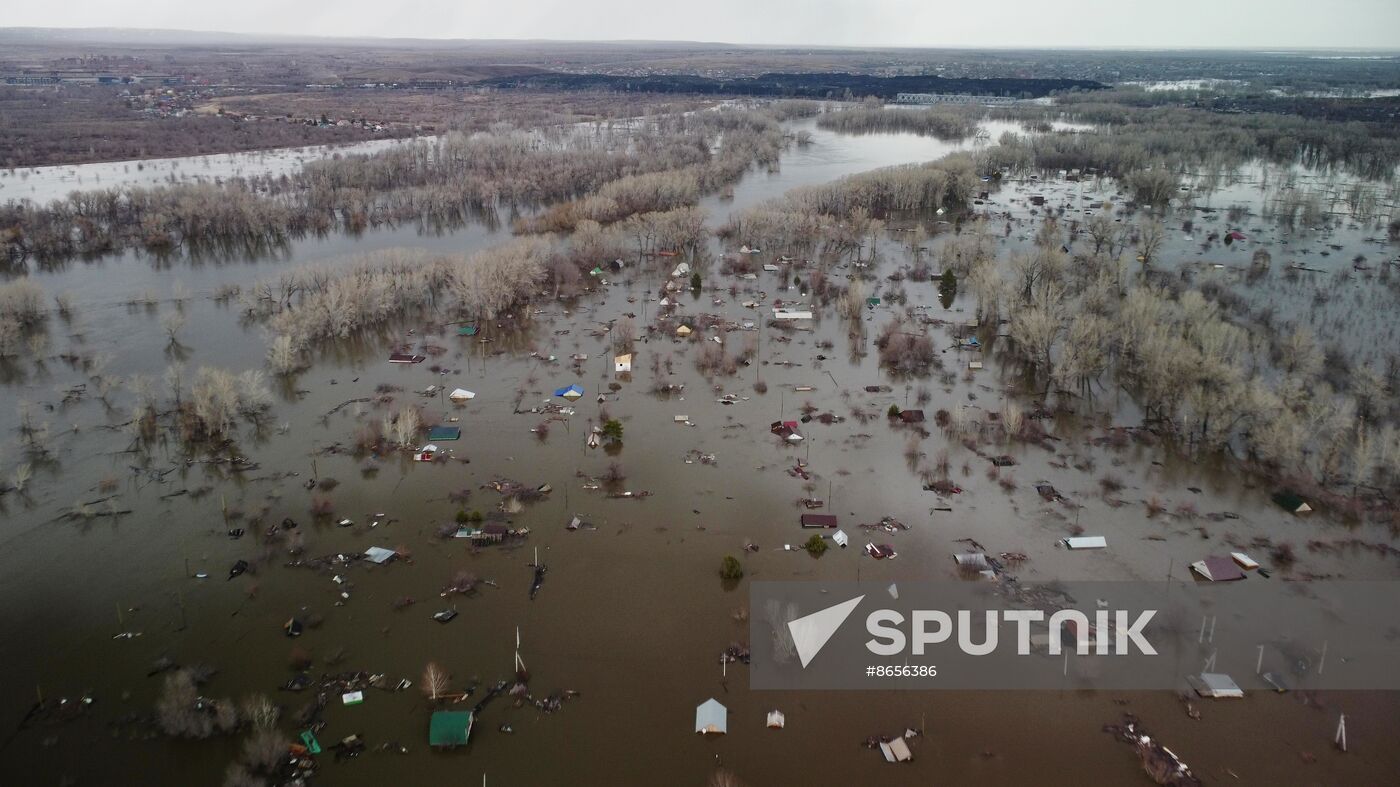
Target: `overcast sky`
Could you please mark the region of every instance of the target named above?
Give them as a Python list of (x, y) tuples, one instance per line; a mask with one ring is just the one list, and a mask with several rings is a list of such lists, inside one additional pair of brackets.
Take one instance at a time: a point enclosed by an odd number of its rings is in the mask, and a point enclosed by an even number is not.
[(534, 38), (588, 40), (639, 39), (865, 46), (1296, 47), (1362, 47), (1400, 49), (1400, 0), (1001, 0), (974, 2), (939, 0), (589, 0), (66, 0), (59, 2), (0, 0), (0, 26), (131, 27), (336, 36), (380, 36), (437, 38)]

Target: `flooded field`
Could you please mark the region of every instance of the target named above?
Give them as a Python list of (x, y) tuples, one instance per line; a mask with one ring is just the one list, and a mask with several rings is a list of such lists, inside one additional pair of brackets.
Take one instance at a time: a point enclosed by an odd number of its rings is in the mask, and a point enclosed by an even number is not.
[(153, 187), (176, 182), (212, 183), (235, 177), (277, 176), (297, 171), (307, 162), (337, 155), (368, 153), (407, 143), (397, 139), (383, 139), (342, 145), (316, 146), (200, 156), (5, 169), (0, 171), (0, 201), (21, 200), (44, 203), (67, 196), (72, 191), (119, 188), (137, 186)]
[[(719, 241), (698, 261), (704, 287), (665, 294), (669, 264), (625, 265), (577, 299), (539, 303), (525, 328), (484, 324), (471, 336), (431, 314), (318, 350), (308, 371), (271, 381), (271, 411), (236, 430), (243, 462), (209, 461), (169, 437), (138, 453), (124, 397), (97, 379), (143, 377), (162, 388), (168, 367), (246, 370), (264, 367), (269, 330), (217, 295), (306, 263), (346, 264), (356, 253), (402, 247), (460, 253), (509, 241), (510, 229), (475, 226), (431, 236), (407, 227), (295, 242), (279, 259), (156, 260), (136, 252), (31, 272), (48, 296), (69, 295), (68, 315), (50, 315), (44, 351), (0, 363), (5, 435), (39, 423), (46, 454), (22, 489), (0, 496), (0, 663), (7, 665), (0, 717), (18, 724), (36, 701), (91, 696), (87, 710), (25, 725), (6, 738), (17, 784), (217, 784), (243, 744), (241, 735), (186, 742), (161, 737), (148, 722), (169, 665), (216, 669), (201, 693), (217, 698), (263, 693), (285, 708), (279, 728), (289, 740), (305, 728), (291, 720), (316, 690), (279, 690), (297, 677), (362, 671), (386, 677), (351, 706), (332, 690), (317, 737), (325, 746), (357, 734), (368, 748), (356, 758), (319, 757), (322, 783), (705, 784), (720, 765), (750, 784), (1150, 784), (1132, 751), (1101, 729), (1133, 712), (1208, 784), (1385, 784), (1400, 780), (1400, 752), (1388, 744), (1400, 698), (1388, 693), (1270, 693), (1255, 676), (1237, 676), (1250, 696), (1234, 702), (1183, 699), (1172, 693), (751, 692), (744, 664), (721, 665), (720, 653), (747, 638), (747, 580), (957, 579), (953, 555), (973, 540), (991, 554), (1025, 555), (1011, 571), (1020, 581), (1181, 579), (1201, 557), (1245, 548), (1274, 571), (1273, 578), (1398, 579), (1400, 570), (1388, 526), (1286, 512), (1270, 499), (1278, 487), (1220, 460), (1191, 461), (1152, 441), (1109, 437), (1143, 419), (1131, 398), (1110, 387), (1079, 412), (1035, 413), (1047, 439), (972, 448), (934, 423), (934, 412), (994, 414), (1027, 395), (1025, 378), (1003, 350), (1005, 325), (967, 326), (977, 307), (966, 287), (944, 305), (935, 280), (897, 283), (934, 335), (942, 369), (925, 378), (901, 379), (882, 369), (870, 338), (898, 312), (887, 277), (912, 259), (902, 232), (883, 235), (860, 340), (830, 306), (788, 331), (769, 323), (774, 300), (807, 302), (808, 268), (786, 264), (748, 279), (721, 273)], [(1282, 323), (1305, 319), (1321, 335), (1358, 337), (1355, 362), (1373, 362), (1396, 335), (1395, 249), (1372, 218), (1343, 220), (1340, 229), (1288, 228), (1263, 217), (1283, 184), (1325, 190), (1322, 175), (1288, 175), (1259, 165), (1203, 187), (1164, 221), (1171, 231), (1152, 266), (1239, 287), (1250, 314), (1272, 306)], [(777, 170), (749, 172), (727, 195), (702, 199), (712, 225), (796, 187), (984, 145), (899, 134), (837, 135), (802, 120), (788, 125), (813, 139), (786, 151)], [(933, 256), (962, 223), (985, 217), (1001, 258), (1027, 247), (1047, 209), (1066, 225), (1095, 203), (1119, 200), (1115, 182), (1051, 178), (994, 184), (969, 214), (892, 217), (891, 230), (926, 225)], [(431, 661), (451, 674), (451, 690), (475, 689), (470, 705), (512, 672), (518, 634), (534, 698), (563, 697), (556, 710), (499, 698), (485, 706), (466, 751), (431, 752), (422, 674)], [(416, 403), (429, 423), (461, 428), (434, 463), (356, 450), (360, 427)], [(813, 497), (852, 534), (852, 546), (810, 558), (797, 520)], [(530, 531), (498, 545), (453, 538), (460, 512)], [(888, 765), (863, 740), (920, 728), (912, 764)], [(755, 350), (733, 375), (701, 373), (695, 362), (706, 345)], [(717, 739), (693, 733), (694, 707), (713, 696), (729, 707), (729, 734)], [(676, 314), (720, 324), (683, 339), (655, 325), (662, 296), (676, 300)], [(612, 329), (626, 316), (639, 328), (633, 372), (614, 372)], [(946, 460), (957, 493), (927, 491), (919, 469)], [(504, 478), (549, 491), (514, 504), (491, 486)], [(618, 444), (590, 449), (589, 432), (612, 418), (624, 428)], [(1105, 535), (1107, 550), (1069, 551), (1056, 542), (1073, 534)], [(1244, 285), (1254, 251), (1271, 250), (1272, 271)], [(907, 425), (886, 416), (891, 406), (927, 410), (929, 423)], [(873, 560), (859, 547), (872, 538), (896, 546), (897, 560)], [(1298, 544), (1297, 562), (1273, 565), (1265, 543)], [(725, 555), (739, 556), (746, 579), (727, 583), (717, 573)], [(1347, 714), (1351, 753), (1329, 745), (1339, 712)], [(774, 437), (770, 423), (800, 419), (802, 442)], [(383, 566), (353, 558), (376, 546), (399, 554)], [(473, 594), (446, 593), (464, 571), (480, 584)], [(1201, 247), (1209, 235), (1239, 228), (1247, 238)], [(161, 321), (175, 312), (187, 325), (172, 342)], [(19, 446), (7, 439), (0, 468), (11, 473)], [(843, 262), (830, 272), (839, 282), (865, 271)], [(389, 364), (398, 351), (428, 355), (423, 363)], [(784, 711), (786, 729), (765, 729), (766, 712)], [(584, 392), (572, 405), (553, 393), (574, 383)], [(862, 531), (887, 516), (908, 529)], [(462, 405), (446, 398), (457, 387), (476, 393)], [(532, 600), (536, 560), (549, 568)], [(988, 454), (1010, 454), (1015, 464), (994, 468)], [(1020, 126), (990, 123), (990, 139)]]

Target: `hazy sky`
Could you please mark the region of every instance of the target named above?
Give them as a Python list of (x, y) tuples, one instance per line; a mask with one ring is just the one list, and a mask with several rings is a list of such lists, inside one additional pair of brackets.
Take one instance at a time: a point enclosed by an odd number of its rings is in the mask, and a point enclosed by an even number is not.
[(98, 0), (48, 2), (0, 1), (0, 26), (162, 28), (339, 36), (378, 36), (444, 38), (638, 39), (869, 46), (1313, 47), (1364, 47), (1400, 49), (1400, 0), (1012, 0), (977, 2), (936, 0), (554, 0)]

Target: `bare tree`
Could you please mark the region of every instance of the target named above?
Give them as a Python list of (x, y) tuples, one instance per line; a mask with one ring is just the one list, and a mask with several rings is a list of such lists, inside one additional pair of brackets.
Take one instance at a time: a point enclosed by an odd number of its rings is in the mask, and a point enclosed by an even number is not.
[(1143, 268), (1146, 269), (1165, 241), (1166, 237), (1164, 225), (1156, 219), (1143, 221), (1139, 228), (1138, 248)]
[(430, 662), (426, 665), (422, 678), (422, 690), (431, 700), (436, 701), (448, 688), (450, 679), (449, 675), (435, 662)]
[(169, 344), (179, 344), (178, 335), (186, 324), (186, 318), (183, 312), (177, 310), (167, 313), (161, 320), (162, 330), (167, 334)]

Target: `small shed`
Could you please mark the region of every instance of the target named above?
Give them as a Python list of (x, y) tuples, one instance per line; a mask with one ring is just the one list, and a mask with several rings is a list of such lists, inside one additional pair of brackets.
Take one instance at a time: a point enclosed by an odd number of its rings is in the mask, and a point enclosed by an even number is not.
[(768, 713), (766, 719), (766, 726), (771, 729), (781, 729), (785, 727), (785, 716), (781, 711), (773, 710)]
[(365, 559), (377, 564), (384, 564), (396, 556), (395, 550), (376, 546), (368, 548), (364, 553)]
[(802, 514), (800, 518), (800, 523), (803, 528), (836, 528), (838, 523), (836, 515), (818, 514)]
[(627, 373), (632, 371), (633, 357), (632, 353), (621, 354), (616, 355), (614, 359), (615, 373)]
[(925, 415), (923, 411), (919, 409), (906, 409), (899, 412), (899, 417), (902, 422), (907, 424), (920, 423), (925, 422)]
[(429, 742), (432, 747), (453, 747), (462, 746), (468, 743), (474, 719), (471, 711), (438, 711), (433, 713), (430, 719)]
[(692, 334), (692, 330), (689, 326), (682, 324), (675, 331), (676, 336), (682, 338), (687, 338)]
[(1228, 675), (1217, 673), (1203, 673), (1198, 676), (1191, 676), (1186, 679), (1196, 693), (1203, 697), (1216, 698), (1243, 698), (1244, 692)]
[(426, 462), (432, 462), (440, 448), (434, 444), (428, 444), (419, 449), (414, 456), (415, 461)]
[(392, 353), (389, 357), (389, 362), (393, 364), (415, 364), (423, 362), (426, 356), (401, 353)]
[(475, 393), (462, 388), (457, 388), (450, 393), (448, 398), (454, 402), (460, 403), (474, 399), (476, 395)]
[(475, 336), (478, 332), (478, 329), (476, 325), (463, 325), (458, 327), (457, 331), (457, 335), (467, 337)]
[(696, 707), (695, 724), (695, 732), (703, 734), (723, 734), (727, 732), (727, 709), (715, 699), (711, 698)]

